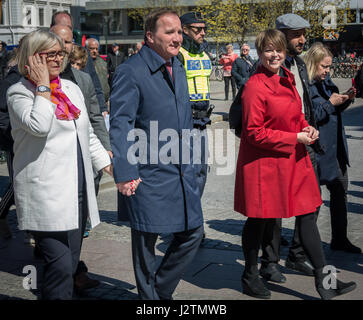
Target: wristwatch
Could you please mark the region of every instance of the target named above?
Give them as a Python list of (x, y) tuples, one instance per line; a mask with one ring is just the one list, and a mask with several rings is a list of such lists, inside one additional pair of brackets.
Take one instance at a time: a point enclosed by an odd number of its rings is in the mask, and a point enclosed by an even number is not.
[(44, 93), (45, 92), (51, 92), (51, 89), (49, 87), (42, 85), (41, 85), (37, 87), (36, 90), (38, 92)]

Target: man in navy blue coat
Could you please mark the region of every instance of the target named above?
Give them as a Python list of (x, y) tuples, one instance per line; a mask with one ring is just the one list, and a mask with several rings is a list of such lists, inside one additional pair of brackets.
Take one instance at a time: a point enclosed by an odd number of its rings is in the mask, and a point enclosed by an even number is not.
[[(172, 299), (172, 295), (183, 274), (197, 252), (203, 233), (203, 220), (199, 190), (195, 170), (191, 161), (190, 132), (193, 128), (193, 123), (185, 71), (184, 66), (174, 57), (178, 54), (182, 40), (182, 32), (180, 20), (175, 11), (167, 9), (160, 9), (150, 13), (145, 22), (145, 44), (138, 54), (133, 56), (117, 68), (113, 79), (110, 100), (110, 136), (113, 153), (114, 177), (118, 190), (125, 196), (127, 211), (131, 224), (133, 262), (136, 281), (140, 299)], [(165, 254), (160, 266), (156, 267), (155, 252), (155, 245), (158, 235), (164, 233), (173, 233), (173, 239)]]

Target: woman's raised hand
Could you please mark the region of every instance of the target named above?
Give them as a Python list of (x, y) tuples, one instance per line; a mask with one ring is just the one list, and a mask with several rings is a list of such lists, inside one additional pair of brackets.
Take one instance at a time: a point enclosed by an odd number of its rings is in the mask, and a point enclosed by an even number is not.
[(36, 84), (37, 86), (42, 85), (49, 87), (50, 86), (49, 73), (47, 65), (46, 56), (44, 55), (40, 56), (37, 52), (35, 55), (31, 56), (30, 55), (28, 59), (29, 63), (30, 64), (25, 66), (26, 69), (28, 74), (28, 78)]

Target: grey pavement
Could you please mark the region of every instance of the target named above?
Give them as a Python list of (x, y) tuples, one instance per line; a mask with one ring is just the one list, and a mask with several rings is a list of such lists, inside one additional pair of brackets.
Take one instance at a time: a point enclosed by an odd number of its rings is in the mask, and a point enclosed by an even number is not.
[[(241, 232), (246, 218), (233, 210), (234, 182), (235, 174), (220, 175), (218, 169), (223, 168), (224, 164), (216, 160), (226, 152), (227, 144), (216, 140), (212, 152), (216, 163), (212, 163), (202, 201), (205, 224), (206, 238), (194, 260), (176, 289), (174, 296), (174, 300), (256, 300), (241, 293), (240, 279), (243, 271), (244, 259), (241, 248)], [(115, 186), (111, 178), (103, 175), (98, 199), (101, 223), (90, 232), (90, 236), (84, 239), (81, 258), (86, 262), (91, 276), (101, 281), (101, 285), (94, 289), (89, 290), (82, 296), (73, 296), (78, 300), (133, 300), (138, 299), (132, 263), (130, 231), (128, 222), (117, 221), (117, 200)], [(350, 151), (351, 165), (349, 169), (348, 220), (348, 229), (349, 237), (353, 243), (363, 248), (363, 156), (363, 99), (357, 99), (352, 107), (345, 112), (344, 120)], [(26, 274), (22, 269), (27, 265), (36, 265), (38, 280), (41, 279), (42, 260), (33, 259), (33, 247), (24, 244), (24, 232), (17, 229), (15, 206), (7, 218), (13, 233), (13, 238), (9, 240), (0, 240), (0, 299), (17, 299), (36, 300), (40, 290), (27, 290), (23, 288), (23, 280)], [(324, 186), (321, 191), (324, 202), (321, 208), (318, 224), (328, 264), (337, 267), (338, 278), (344, 281), (357, 281), (357, 290), (335, 299), (339, 300), (359, 300), (363, 298), (363, 255), (357, 255), (331, 251), (329, 247), (330, 235), (329, 196)], [(283, 284), (267, 283), (268, 288), (272, 291), (272, 300), (312, 300), (320, 299), (314, 288), (314, 279), (286, 269), (284, 264), (288, 251), (288, 247), (281, 247), (281, 268), (287, 278), (287, 282)], [(228, 111), (231, 101), (224, 101), (224, 86), (222, 82), (212, 81), (212, 102), (216, 107), (212, 116), (213, 121), (210, 133), (213, 137), (217, 131), (228, 132)], [(166, 234), (161, 236), (157, 243), (157, 254), (160, 261), (172, 237)], [(283, 234), (286, 239), (291, 240), (293, 233), (295, 218), (283, 220)], [(4, 190), (8, 181), (7, 173), (5, 164), (0, 164), (0, 191)], [(351, 80), (343, 79), (333, 79), (342, 91), (349, 88)], [(239, 139), (233, 139), (234, 144), (230, 145), (235, 151), (234, 168), (239, 145)]]

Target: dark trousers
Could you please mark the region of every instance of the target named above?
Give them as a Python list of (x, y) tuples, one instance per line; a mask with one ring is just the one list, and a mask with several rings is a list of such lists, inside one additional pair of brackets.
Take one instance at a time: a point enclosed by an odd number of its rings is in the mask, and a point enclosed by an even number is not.
[[(280, 243), (282, 228), (282, 219), (276, 219), (276, 223), (274, 227), (273, 237), (270, 244), (266, 246), (263, 250), (263, 254), (261, 260), (264, 264), (273, 263), (277, 263), (280, 259)], [(289, 254), (288, 255), (289, 259), (295, 262), (300, 261), (306, 261), (307, 257), (304, 251), (300, 238), (300, 234), (299, 225), (295, 219), (295, 225), (293, 237), (289, 250)], [(315, 154), (313, 150), (310, 146), (307, 146), (307, 150), (319, 185), (319, 178), (317, 168), (317, 164), (315, 158)], [(315, 220), (317, 221), (320, 209), (320, 207), (314, 212)]]
[(158, 237), (157, 233), (142, 232), (131, 228), (132, 242), (132, 250), (134, 271), (139, 295), (139, 298), (143, 300), (171, 300), (174, 291), (186, 270), (192, 261), (198, 249), (202, 239), (203, 233), (203, 225), (198, 228), (173, 234), (173, 239), (166, 251), (160, 265), (156, 266), (155, 248), (155, 244)]
[(15, 204), (14, 198), (13, 177), (13, 172), (14, 174), (13, 167), (13, 163), (12, 165), (13, 157), (14, 155), (12, 151), (6, 151), (7, 157), (7, 165), (9, 174), (10, 182), (10, 183), (7, 190), (1, 200), (0, 205), (0, 219), (6, 219), (7, 216), (9, 211), (10, 207)]
[[(261, 246), (263, 250), (267, 246), (269, 246), (274, 235), (275, 225), (278, 219), (268, 219), (248, 218), (244, 226), (242, 237), (242, 244), (245, 260), (245, 270), (249, 271), (256, 270), (258, 255), (258, 253)], [(301, 243), (305, 252), (315, 268), (320, 268), (326, 265), (325, 258), (322, 247), (320, 235), (317, 227), (314, 213), (302, 215), (296, 217)], [(261, 262), (263, 264), (262, 259)]]
[(346, 240), (347, 236), (347, 201), (348, 179), (348, 175), (347, 168), (343, 166), (343, 170), (339, 165), (338, 168), (338, 174), (337, 178), (330, 182), (326, 184), (327, 188), (330, 193), (330, 210), (331, 220), (332, 240), (337, 241), (337, 242)]
[(233, 76), (226, 76), (224, 77), (225, 87), (225, 99), (228, 100), (229, 92), (229, 82), (231, 82), (232, 90), (232, 98), (233, 100), (236, 94), (236, 87), (235, 80)]
[(208, 156), (209, 156), (207, 132), (205, 128), (196, 131), (195, 143), (193, 152), (197, 154), (197, 158), (199, 163), (193, 163), (193, 167), (196, 173), (196, 178), (200, 193), (201, 198), (202, 197), (206, 183), (208, 170)]
[(73, 291), (73, 277), (77, 270), (81, 250), (83, 235), (87, 219), (88, 212), (86, 190), (79, 194), (79, 228), (74, 230), (57, 232), (50, 232), (30, 231), (34, 236), (36, 243), (40, 250), (45, 261), (43, 272), (41, 292), (41, 299), (48, 300), (68, 300), (72, 299)]

